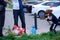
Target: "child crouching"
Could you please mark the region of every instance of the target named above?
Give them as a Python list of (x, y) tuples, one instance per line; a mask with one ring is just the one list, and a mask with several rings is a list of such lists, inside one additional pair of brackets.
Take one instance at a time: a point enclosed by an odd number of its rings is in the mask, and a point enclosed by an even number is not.
[(50, 27), (50, 31), (56, 34), (56, 30), (55, 30), (57, 26), (58, 22), (58, 20), (54, 14), (53, 15), (52, 10), (46, 10), (46, 16), (48, 17), (47, 21), (52, 21), (52, 23)]

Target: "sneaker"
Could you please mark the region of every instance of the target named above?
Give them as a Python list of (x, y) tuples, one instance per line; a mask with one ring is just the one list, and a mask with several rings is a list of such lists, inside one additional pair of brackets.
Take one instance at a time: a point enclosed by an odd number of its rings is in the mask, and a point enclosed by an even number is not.
[(53, 30), (53, 33), (56, 34), (57, 33), (56, 30)]
[(26, 34), (26, 30), (27, 29), (23, 28), (24, 30), (25, 35)]

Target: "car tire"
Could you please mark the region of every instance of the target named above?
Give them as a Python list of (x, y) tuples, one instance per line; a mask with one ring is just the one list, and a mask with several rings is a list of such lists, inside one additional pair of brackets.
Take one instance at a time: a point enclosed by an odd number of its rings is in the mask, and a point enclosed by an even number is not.
[(40, 11), (39, 10), (38, 15), (40, 19), (44, 19), (45, 17), (45, 11)]

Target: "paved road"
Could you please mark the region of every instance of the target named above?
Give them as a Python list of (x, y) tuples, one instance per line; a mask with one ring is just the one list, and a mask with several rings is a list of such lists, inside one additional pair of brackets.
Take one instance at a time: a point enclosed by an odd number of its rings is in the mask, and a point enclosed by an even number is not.
[[(43, 33), (44, 32), (48, 32), (49, 30), (50, 25), (46, 22), (48, 21), (43, 20), (39, 20), (41, 19), (37, 18), (37, 23), (38, 27), (37, 34)], [(30, 15), (32, 14), (29, 13), (25, 13), (25, 17), (26, 25), (27, 32), (26, 30), (27, 34), (30, 34), (30, 30), (32, 25), (34, 25), (34, 17)], [(13, 26), (14, 21), (13, 18), (13, 11), (6, 11), (6, 14), (5, 25), (4, 27), (7, 28), (10, 26), (11, 29)], [(56, 30), (60, 30), (60, 26), (57, 26)], [(21, 26), (21, 23), (19, 18), (19, 26)]]

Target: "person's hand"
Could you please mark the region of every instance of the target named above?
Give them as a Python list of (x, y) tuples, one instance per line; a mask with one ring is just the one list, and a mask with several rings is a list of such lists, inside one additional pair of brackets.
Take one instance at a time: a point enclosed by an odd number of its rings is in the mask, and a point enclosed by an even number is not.
[(45, 19), (47, 21), (49, 21), (49, 17), (47, 15)]
[(7, 3), (12, 5), (12, 2), (10, 2), (7, 0), (3, 0), (6, 2), (7, 2)]
[(7, 2), (8, 4), (13, 5), (12, 2)]
[(49, 19), (46, 20), (49, 21)]

